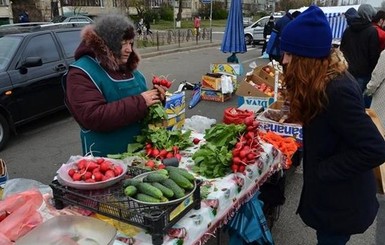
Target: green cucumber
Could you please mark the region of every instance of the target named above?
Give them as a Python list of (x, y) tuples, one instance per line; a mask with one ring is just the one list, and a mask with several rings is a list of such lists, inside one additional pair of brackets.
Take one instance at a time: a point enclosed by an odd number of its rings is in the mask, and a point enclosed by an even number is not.
[(163, 193), (157, 188), (148, 183), (140, 183), (137, 185), (138, 191), (142, 193), (153, 197), (159, 199), (162, 197), (163, 197)]
[(173, 171), (177, 171), (178, 173), (186, 178), (190, 181), (193, 182), (195, 181), (195, 177), (185, 169), (180, 168), (171, 166), (167, 166), (166, 168), (169, 172)]
[(142, 180), (145, 182), (160, 182), (168, 178), (168, 176), (160, 173), (154, 172), (149, 174)]
[(165, 186), (158, 182), (154, 182), (150, 184), (152, 184), (152, 185), (160, 190), (161, 190), (161, 191), (165, 197), (170, 198), (174, 196), (174, 192), (169, 188)]
[(178, 185), (171, 179), (167, 179), (163, 181), (162, 180), (161, 184), (170, 189), (174, 192), (174, 195), (176, 199), (183, 198), (185, 195), (185, 190)]
[(134, 186), (130, 186), (132, 185), (125, 187), (124, 192), (124, 193), (126, 196), (133, 197), (137, 192), (137, 188)]
[(142, 181), (138, 179), (126, 179), (122, 181), (123, 188), (124, 188), (128, 186), (135, 186), (135, 187), (140, 183), (142, 183)]
[(194, 188), (194, 185), (186, 178), (180, 174), (176, 171), (170, 171), (169, 174), (169, 178), (171, 179), (177, 184), (184, 189), (190, 190)]
[(148, 195), (142, 193), (138, 193), (136, 196), (136, 199), (143, 202), (154, 203), (159, 203), (162, 201), (158, 199)]

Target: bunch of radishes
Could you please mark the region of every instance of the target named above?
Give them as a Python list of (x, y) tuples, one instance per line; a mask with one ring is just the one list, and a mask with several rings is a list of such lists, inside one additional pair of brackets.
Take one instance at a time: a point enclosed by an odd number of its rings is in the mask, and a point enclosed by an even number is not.
[(179, 152), (179, 148), (178, 146), (174, 146), (173, 145), (172, 150), (163, 149), (159, 149), (155, 147), (150, 143), (147, 143), (145, 146), (146, 155), (151, 158), (153, 158), (161, 160), (175, 157), (180, 161), (182, 156), (181, 155)]
[(84, 181), (88, 183), (93, 183), (103, 181), (120, 176), (123, 172), (123, 168), (117, 164), (112, 163), (110, 160), (103, 158), (96, 158), (90, 159), (82, 158), (74, 164), (72, 168), (68, 170), (68, 174), (72, 179), (74, 181)]
[(261, 146), (259, 141), (258, 134), (259, 123), (255, 119), (253, 115), (244, 119), (244, 123), (246, 126), (246, 132), (240, 136), (232, 151), (233, 156), (232, 161), (231, 168), (234, 173), (239, 172), (244, 172), (247, 165), (255, 163), (260, 154), (263, 150)]
[(154, 74), (152, 81), (153, 85), (157, 85), (162, 86), (167, 88), (167, 89), (171, 87), (172, 83), (171, 81), (167, 80), (167, 78), (163, 76), (155, 76)]

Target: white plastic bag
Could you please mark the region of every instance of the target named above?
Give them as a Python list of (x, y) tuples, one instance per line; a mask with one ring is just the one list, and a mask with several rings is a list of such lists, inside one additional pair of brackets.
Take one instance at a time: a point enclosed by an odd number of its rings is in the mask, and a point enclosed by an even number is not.
[(186, 118), (185, 121), (184, 128), (182, 129), (188, 130), (192, 130), (198, 133), (204, 133), (207, 128), (208, 130), (211, 126), (212, 125), (216, 123), (216, 121), (215, 119), (211, 119), (203, 116), (198, 115), (194, 115), (190, 118)]
[(233, 89), (233, 85), (232, 81), (231, 76), (223, 75), (221, 77), (221, 89), (223, 94), (232, 93), (234, 88)]

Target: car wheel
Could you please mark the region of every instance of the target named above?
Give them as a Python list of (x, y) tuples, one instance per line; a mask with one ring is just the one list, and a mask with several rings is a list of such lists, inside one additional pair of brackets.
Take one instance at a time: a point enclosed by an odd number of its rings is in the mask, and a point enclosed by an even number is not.
[(6, 119), (1, 115), (0, 116), (0, 150), (4, 148), (4, 147), (8, 141), (10, 134), (10, 130), (9, 125)]
[(251, 35), (245, 35), (245, 41), (247, 45), (251, 45), (253, 43), (253, 39)]

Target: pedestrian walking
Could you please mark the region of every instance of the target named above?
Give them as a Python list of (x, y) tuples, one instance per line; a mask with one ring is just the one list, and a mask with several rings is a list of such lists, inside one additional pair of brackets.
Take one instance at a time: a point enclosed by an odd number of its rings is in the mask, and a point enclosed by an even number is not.
[(305, 224), (313, 228), (317, 232), (317, 245), (345, 245), (353, 234), (364, 233), (373, 222), (378, 211), (379, 205), (376, 195), (377, 189), (373, 169), (385, 162), (385, 144), (384, 139), (371, 119), (365, 112), (362, 93), (358, 84), (347, 70), (348, 66), (341, 52), (337, 49), (332, 49), (332, 34), (329, 23), (324, 13), (319, 7), (312, 5), (286, 26), (281, 35), (281, 49), (284, 53), (282, 63), (285, 68), (283, 83), (287, 90), (287, 98), (290, 103), (289, 119), (302, 124), (303, 132), (303, 187), (297, 212)]

